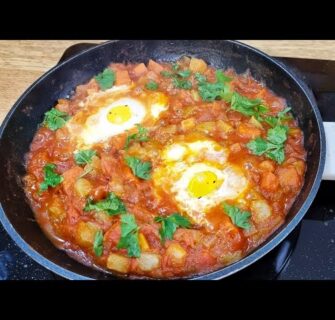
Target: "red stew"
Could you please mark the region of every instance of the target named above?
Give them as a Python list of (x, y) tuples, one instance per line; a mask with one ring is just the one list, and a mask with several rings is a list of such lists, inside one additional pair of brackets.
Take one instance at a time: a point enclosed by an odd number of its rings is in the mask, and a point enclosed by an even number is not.
[(85, 264), (105, 271), (130, 275), (166, 278), (208, 272), (237, 261), (261, 244), (282, 224), (291, 206), (302, 187), (306, 168), (303, 133), (287, 107), (286, 102), (247, 74), (237, 75), (233, 70), (217, 71), (200, 59), (185, 57), (175, 63), (158, 63), (150, 60), (148, 64), (112, 64), (102, 73), (84, 85), (79, 85), (70, 99), (60, 99), (54, 109), (47, 113), (43, 124), (37, 131), (27, 156), (25, 190), (40, 226), (57, 247), (66, 251), (74, 258)]

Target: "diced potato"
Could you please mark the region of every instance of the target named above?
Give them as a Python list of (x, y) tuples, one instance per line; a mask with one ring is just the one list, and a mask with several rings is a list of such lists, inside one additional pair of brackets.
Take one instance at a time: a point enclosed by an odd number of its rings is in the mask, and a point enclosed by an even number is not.
[(139, 268), (143, 271), (150, 271), (154, 269), (159, 267), (160, 263), (160, 255), (152, 253), (142, 253), (140, 257), (137, 261), (138, 263)]
[(250, 124), (257, 128), (262, 129), (263, 129), (263, 127), (261, 123), (253, 116), (252, 116), (249, 121)]
[(189, 67), (189, 65), (191, 60), (192, 59), (187, 56), (184, 56), (177, 62), (184, 67)]
[(129, 269), (130, 265), (130, 259), (121, 255), (112, 253), (108, 256), (107, 263), (107, 268), (121, 273), (127, 273)]
[(218, 120), (217, 123), (217, 127), (219, 130), (224, 132), (227, 133), (233, 130), (233, 127), (229, 124), (226, 122), (222, 120)]
[(186, 131), (192, 129), (195, 125), (195, 119), (193, 118), (190, 118), (186, 119), (181, 122), (181, 126), (184, 131)]
[(300, 160), (295, 161), (297, 162), (292, 163), (296, 170), (299, 175), (302, 176), (304, 174), (305, 170), (305, 165), (304, 161)]
[(52, 199), (52, 200), (48, 207), (48, 211), (50, 219), (55, 222), (57, 222), (61, 221), (66, 217), (66, 213), (62, 202), (59, 198), (56, 197)]
[(214, 131), (216, 126), (216, 123), (212, 121), (207, 121), (209, 122), (203, 122), (197, 125), (196, 128), (199, 131), (203, 132), (207, 134)]
[(91, 184), (88, 180), (84, 178), (81, 178), (77, 180), (74, 185), (74, 188), (77, 194), (81, 197), (85, 197), (90, 193), (92, 189), (92, 185)]
[(92, 158), (92, 162), (90, 164), (93, 169), (99, 171), (101, 171), (101, 161), (99, 157), (95, 156), (93, 157)]
[(262, 170), (273, 172), (274, 172), (275, 168), (275, 166), (273, 162), (269, 160), (264, 160), (266, 161), (262, 161), (259, 166)]
[(262, 223), (265, 220), (269, 218), (272, 212), (271, 208), (267, 203), (265, 200), (254, 200), (256, 201), (252, 201), (251, 206), (252, 216), (254, 220), (258, 223)]
[(195, 109), (195, 107), (193, 106), (187, 106), (182, 109), (183, 113), (183, 116), (186, 117), (190, 117), (193, 113)]
[(139, 238), (139, 242), (141, 250), (142, 251), (146, 251), (150, 249), (150, 247), (148, 243), (146, 238), (143, 233), (140, 232), (138, 238)]
[(237, 251), (233, 252), (229, 252), (224, 254), (220, 257), (220, 262), (224, 264), (225, 265), (230, 264), (237, 261), (241, 259), (242, 255), (241, 251)]
[(195, 58), (191, 58), (190, 65), (189, 67), (192, 72), (197, 72), (204, 73), (206, 71), (207, 67), (207, 65), (204, 60)]
[(80, 245), (86, 247), (91, 247), (93, 244), (96, 233), (99, 229), (99, 227), (93, 223), (91, 222), (86, 222), (80, 221), (77, 226), (76, 235), (76, 239), (79, 244)]
[(170, 244), (166, 252), (170, 259), (173, 265), (178, 266), (178, 265), (182, 265), (184, 264), (187, 252), (185, 250), (180, 244), (176, 243), (171, 243), (173, 244)]
[(241, 144), (239, 143), (234, 143), (234, 144), (230, 146), (230, 148), (231, 152), (236, 153), (240, 152), (242, 149)]
[(193, 90), (191, 90), (191, 93), (193, 100), (197, 102), (200, 101), (200, 96), (198, 92), (199, 91)]

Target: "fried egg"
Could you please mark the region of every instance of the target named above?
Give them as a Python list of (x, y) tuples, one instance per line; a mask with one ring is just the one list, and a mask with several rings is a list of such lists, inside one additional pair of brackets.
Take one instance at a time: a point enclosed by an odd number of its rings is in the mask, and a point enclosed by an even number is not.
[(122, 98), (105, 107), (100, 109), (96, 114), (88, 117), (85, 123), (85, 127), (81, 134), (81, 137), (85, 144), (93, 144), (107, 139), (110, 137), (114, 136), (132, 128), (138, 123), (142, 122), (146, 114), (145, 106), (140, 102), (134, 99), (128, 98)]
[(189, 216), (194, 223), (211, 228), (211, 224), (206, 218), (206, 214), (213, 208), (219, 205), (222, 201), (236, 199), (242, 196), (248, 187), (248, 181), (241, 168), (227, 162), (229, 151), (214, 141), (207, 139), (191, 142), (182, 142), (174, 143), (166, 147), (162, 152), (162, 163), (154, 170), (153, 177), (154, 183), (156, 188), (163, 188), (164, 191), (172, 196), (181, 213)]
[(168, 98), (164, 93), (160, 92), (148, 93), (144, 92), (138, 96), (131, 94), (131, 87), (127, 86), (121, 86), (120, 88), (112, 90), (113, 88), (106, 91), (92, 94), (92, 96), (87, 98), (85, 103), (82, 108), (67, 124), (71, 137), (76, 143), (78, 148), (84, 148), (96, 143), (102, 142), (112, 137), (129, 131), (136, 127), (136, 123), (146, 126), (154, 125), (162, 112), (168, 109)]

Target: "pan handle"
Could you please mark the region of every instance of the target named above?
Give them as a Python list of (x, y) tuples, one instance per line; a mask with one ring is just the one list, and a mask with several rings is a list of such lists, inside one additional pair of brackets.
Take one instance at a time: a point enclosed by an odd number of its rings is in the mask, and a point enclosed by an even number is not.
[(325, 130), (326, 142), (326, 160), (325, 167), (322, 178), (324, 180), (335, 180), (335, 122), (323, 122)]

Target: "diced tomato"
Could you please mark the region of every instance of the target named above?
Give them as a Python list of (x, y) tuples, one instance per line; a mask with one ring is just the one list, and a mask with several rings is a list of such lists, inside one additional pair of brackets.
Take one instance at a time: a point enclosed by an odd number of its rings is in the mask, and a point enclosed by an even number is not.
[(119, 86), (122, 85), (127, 85), (131, 84), (131, 80), (129, 76), (129, 74), (127, 70), (117, 70), (116, 73), (116, 78), (115, 85)]
[(148, 65), (148, 69), (156, 73), (157, 74), (161, 74), (159, 73), (165, 69), (158, 63), (150, 59)]

